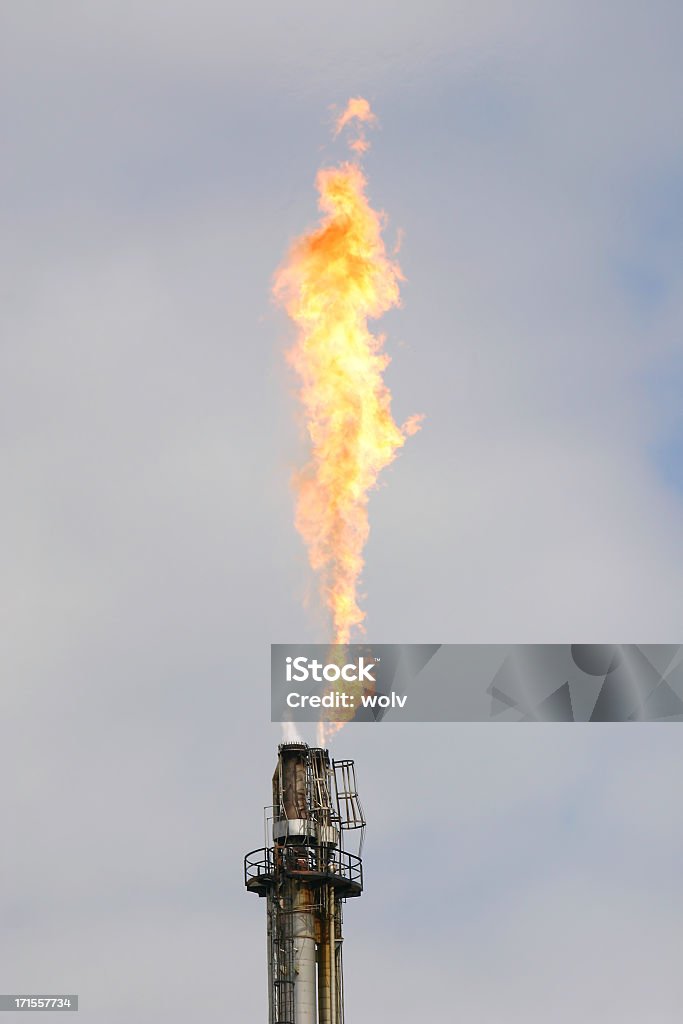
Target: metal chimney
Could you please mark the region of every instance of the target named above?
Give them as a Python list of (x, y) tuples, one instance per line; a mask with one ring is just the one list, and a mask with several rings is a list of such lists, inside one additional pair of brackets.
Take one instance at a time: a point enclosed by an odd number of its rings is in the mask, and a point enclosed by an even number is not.
[[(365, 823), (356, 788), (354, 761), (330, 759), (329, 751), (299, 743), (281, 743), (273, 783), (273, 805), (266, 809), (266, 846), (245, 856), (245, 882), (247, 889), (267, 899), (269, 1024), (344, 1024), (342, 957), (342, 905), (346, 899), (361, 895), (363, 884), (361, 852)], [(350, 834), (355, 837), (354, 852), (347, 849)]]

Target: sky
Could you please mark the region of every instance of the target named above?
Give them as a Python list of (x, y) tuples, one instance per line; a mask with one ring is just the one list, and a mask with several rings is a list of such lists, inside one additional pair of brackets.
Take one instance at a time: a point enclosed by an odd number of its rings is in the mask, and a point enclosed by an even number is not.
[[(368, 637), (375, 642), (681, 642), (683, 486), (683, 148), (680, 141), (683, 10), (678, 2), (588, 4), (585, 0), (313, 4), (157, 3), (9, 0), (0, 4), (1, 412), (3, 600), (0, 777), (0, 991), (79, 992), (82, 1017), (97, 1023), (266, 1020), (265, 908), (242, 888), (242, 855), (262, 844), (262, 815), (281, 731), (269, 722), (269, 643), (326, 640), (300, 539), (293, 528), (290, 477), (305, 452), (284, 353), (292, 334), (269, 294), (273, 273), (294, 237), (316, 222), (314, 172), (346, 155), (330, 135), (334, 109), (364, 94), (380, 119), (364, 163), (372, 202), (386, 212), (388, 242), (402, 237), (403, 307), (385, 318), (395, 417), (426, 416), (373, 495), (363, 592)], [(346, 989), (348, 1022), (466, 1019), (474, 1024), (673, 1024), (679, 1017), (683, 754), (675, 725), (396, 725), (345, 727), (332, 753), (355, 758), (367, 817), (366, 893), (346, 909)]]

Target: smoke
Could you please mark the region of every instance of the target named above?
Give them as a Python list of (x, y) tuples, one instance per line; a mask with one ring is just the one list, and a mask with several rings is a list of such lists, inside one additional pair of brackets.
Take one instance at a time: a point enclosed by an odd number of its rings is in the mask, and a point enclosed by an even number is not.
[(282, 733), (284, 742), (298, 742), (302, 739), (296, 727), (295, 723), (289, 721), (282, 723)]

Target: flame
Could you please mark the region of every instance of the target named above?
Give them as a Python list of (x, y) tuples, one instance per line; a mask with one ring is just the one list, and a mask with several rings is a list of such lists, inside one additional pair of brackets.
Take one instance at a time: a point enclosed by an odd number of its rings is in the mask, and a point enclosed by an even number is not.
[[(310, 462), (296, 475), (297, 502), (296, 525), (307, 546), (310, 564), (320, 577), (323, 597), (331, 613), (333, 643), (346, 644), (365, 619), (358, 600), (358, 586), (364, 563), (363, 551), (369, 534), (368, 498), (381, 470), (391, 463), (408, 436), (419, 430), (420, 416), (413, 416), (399, 428), (391, 414), (391, 395), (382, 376), (391, 359), (383, 350), (384, 336), (372, 333), (367, 323), (399, 305), (400, 267), (387, 253), (382, 236), (384, 216), (372, 208), (366, 194), (366, 178), (356, 161), (319, 170), (316, 181), (322, 218), (317, 228), (295, 240), (274, 281), (274, 295), (297, 327), (297, 337), (287, 359), (300, 379), (300, 396), (311, 446)], [(371, 124), (377, 120), (366, 99), (353, 97), (335, 123), (335, 137), (350, 123)], [(368, 145), (361, 129), (350, 145), (358, 154), (366, 151)]]
[(350, 148), (359, 154), (366, 152), (369, 146), (361, 125), (365, 123), (374, 124), (377, 120), (367, 100), (361, 97), (356, 97), (349, 100), (347, 106), (335, 123), (334, 137), (336, 138), (347, 125), (354, 119), (360, 123), (357, 127), (357, 136), (349, 142)]

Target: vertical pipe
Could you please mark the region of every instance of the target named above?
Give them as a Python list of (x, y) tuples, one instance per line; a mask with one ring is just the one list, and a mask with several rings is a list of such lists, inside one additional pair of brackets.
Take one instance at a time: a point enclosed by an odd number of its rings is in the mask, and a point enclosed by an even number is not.
[(268, 967), (269, 1017), (268, 1015), (269, 1024), (274, 1024), (276, 1010), (275, 1005), (274, 972), (274, 945), (276, 938), (275, 931), (276, 927), (274, 902), (275, 898), (271, 893), (267, 898), (267, 943)]
[(330, 1024), (339, 1024), (338, 1019), (338, 1013), (336, 965), (336, 928), (335, 895), (333, 886), (329, 885), (329, 900), (328, 904), (329, 922), (330, 969)]
[[(292, 978), (293, 982), (294, 1024), (317, 1024), (316, 997), (316, 944), (313, 893), (305, 883), (292, 877), (288, 882), (291, 894), (291, 930), (293, 945)], [(303, 744), (288, 744), (281, 747), (274, 782), (274, 801), (277, 811), (288, 821), (310, 819), (310, 810), (308, 788), (308, 748)], [(293, 863), (302, 858), (305, 867), (307, 859), (305, 841), (291, 845), (285, 838), (283, 853), (292, 855)]]
[(331, 961), (333, 954), (329, 924), (330, 901), (327, 889), (324, 889), (324, 908), (320, 922), (320, 941), (318, 947), (318, 1004), (319, 1024), (331, 1024), (332, 1018), (332, 1008), (333, 992), (331, 982)]
[(300, 884), (295, 884), (293, 896), (293, 929), (294, 951), (294, 990), (295, 1024), (317, 1024), (316, 1001), (316, 966), (315, 933), (312, 894), (309, 888)]

